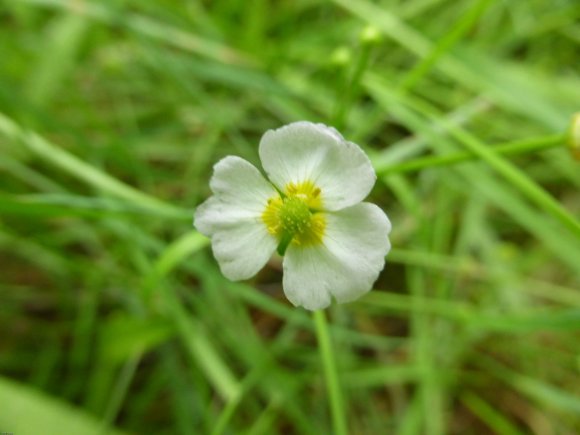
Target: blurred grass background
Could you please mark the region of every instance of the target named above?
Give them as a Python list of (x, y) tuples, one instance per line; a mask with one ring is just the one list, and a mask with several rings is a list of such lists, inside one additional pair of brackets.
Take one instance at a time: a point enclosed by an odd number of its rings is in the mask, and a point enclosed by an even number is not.
[[(209, 195), (210, 167), (224, 155), (237, 154), (259, 165), (256, 146), (263, 131), (302, 119), (334, 125), (370, 154), (380, 178), (370, 198), (387, 212), (393, 223), (393, 250), (374, 291), (355, 303), (331, 308), (329, 316), (350, 434), (503, 434), (571, 435), (580, 433), (580, 169), (563, 145), (563, 133), (580, 103), (580, 5), (577, 1), (423, 0), (251, 0), (173, 1), (101, 0), (4, 0), (0, 6), (0, 431), (17, 434), (328, 434), (333, 430), (312, 320), (305, 311), (293, 308), (282, 295), (280, 265), (275, 260), (249, 283), (231, 283), (221, 276), (205, 239), (190, 227), (194, 208)], [(509, 155), (489, 150), (514, 142), (519, 151)], [(467, 152), (467, 163), (437, 156)]]

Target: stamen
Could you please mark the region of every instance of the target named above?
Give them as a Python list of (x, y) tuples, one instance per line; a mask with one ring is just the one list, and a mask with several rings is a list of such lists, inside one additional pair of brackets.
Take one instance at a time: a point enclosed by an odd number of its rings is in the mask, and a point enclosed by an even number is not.
[(321, 243), (326, 225), (324, 214), (320, 212), (322, 205), (321, 190), (309, 181), (296, 184), (292, 182), (288, 184), (284, 190), (285, 198), (278, 195), (269, 199), (262, 215), (262, 219), (270, 233), (279, 239), (279, 251), (282, 255), (290, 243), (301, 246)]

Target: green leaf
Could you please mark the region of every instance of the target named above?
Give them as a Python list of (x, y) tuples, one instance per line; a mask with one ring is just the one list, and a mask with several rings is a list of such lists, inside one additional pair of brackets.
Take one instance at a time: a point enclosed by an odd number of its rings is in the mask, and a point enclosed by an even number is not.
[(103, 427), (97, 419), (89, 414), (63, 401), (59, 400), (41, 392), (5, 378), (0, 378), (0, 419), (2, 433), (11, 433), (19, 435), (59, 435), (66, 434), (99, 435), (103, 434), (120, 435), (124, 433), (115, 429)]

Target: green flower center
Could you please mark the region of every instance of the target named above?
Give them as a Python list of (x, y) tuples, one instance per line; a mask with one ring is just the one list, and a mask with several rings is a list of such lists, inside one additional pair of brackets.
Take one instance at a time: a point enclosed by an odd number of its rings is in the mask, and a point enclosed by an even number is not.
[(275, 236), (279, 241), (278, 252), (283, 254), (289, 244), (306, 246), (322, 243), (326, 222), (324, 214), (318, 211), (321, 207), (320, 189), (312, 183), (307, 181), (299, 184), (289, 183), (286, 187), (282, 196), (277, 195), (269, 199), (266, 207), (262, 215), (262, 220), (266, 226), (269, 233)]
[(310, 223), (312, 215), (306, 203), (301, 198), (295, 197), (288, 197), (284, 199), (278, 214), (281, 224), (283, 230), (289, 234), (304, 233), (305, 230), (310, 227)]

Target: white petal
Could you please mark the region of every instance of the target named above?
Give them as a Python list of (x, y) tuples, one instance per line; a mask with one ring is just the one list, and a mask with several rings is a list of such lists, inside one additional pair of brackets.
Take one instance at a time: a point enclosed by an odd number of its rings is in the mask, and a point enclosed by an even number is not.
[(214, 172), (210, 181), (210, 187), (221, 206), (212, 201), (213, 208), (219, 207), (221, 212), (207, 217), (196, 212), (194, 224), (201, 233), (211, 237), (214, 232), (228, 223), (234, 224), (240, 220), (251, 219), (261, 216), (269, 198), (277, 194), (273, 187), (252, 164), (241, 158), (234, 156), (227, 156), (214, 165)]
[(359, 146), (344, 139), (335, 129), (319, 124), (301, 121), (265, 133), (261, 140), (259, 151), (262, 164), (270, 180), (282, 191), (289, 182), (297, 183), (308, 181), (314, 182), (322, 191), (323, 209), (328, 210), (338, 210), (355, 204), (363, 200), (371, 190), (376, 180), (376, 175), (368, 158)]
[(212, 250), (217, 261), (224, 276), (233, 281), (248, 279), (256, 274), (259, 270), (263, 268), (276, 249), (278, 243), (276, 239), (265, 230), (265, 225), (261, 222), (242, 222), (237, 225), (215, 233), (212, 239)]
[(210, 185), (215, 195), (196, 208), (194, 225), (201, 233), (211, 237), (213, 253), (224, 275), (231, 280), (247, 279), (257, 273), (265, 264), (276, 249), (277, 241), (267, 230), (261, 218), (268, 199), (277, 193), (271, 184), (269, 184), (255, 167), (241, 158), (229, 156), (216, 163)]
[(390, 250), (390, 243), (388, 237), (391, 227), (390, 221), (380, 208), (371, 203), (362, 203), (340, 211), (326, 214), (327, 224), (322, 245), (306, 247), (291, 245), (287, 249), (283, 264), (284, 268), (283, 286), (287, 298), (295, 305), (311, 310), (323, 309), (330, 304), (332, 295), (338, 302), (348, 302), (358, 298), (370, 290), (384, 266), (384, 258)]

